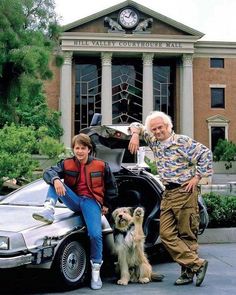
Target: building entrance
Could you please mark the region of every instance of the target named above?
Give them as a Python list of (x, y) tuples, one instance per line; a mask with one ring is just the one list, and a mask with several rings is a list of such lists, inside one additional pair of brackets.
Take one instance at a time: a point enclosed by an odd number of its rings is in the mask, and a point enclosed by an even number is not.
[[(112, 58), (112, 110), (106, 110), (112, 112), (112, 124), (126, 124), (135, 121), (142, 122), (143, 106), (146, 100), (151, 98), (143, 97), (143, 67), (141, 59), (123, 58)], [(89, 126), (94, 113), (101, 113), (101, 94), (102, 76), (100, 59), (93, 58), (87, 59), (83, 58), (83, 61), (78, 60), (75, 65), (75, 98), (74, 121), (74, 134), (79, 133), (80, 130)], [(174, 100), (175, 78), (175, 64), (167, 60), (153, 60), (153, 81), (150, 81), (150, 87), (153, 87), (153, 102), (154, 110), (160, 110), (165, 112), (171, 116), (174, 121)]]

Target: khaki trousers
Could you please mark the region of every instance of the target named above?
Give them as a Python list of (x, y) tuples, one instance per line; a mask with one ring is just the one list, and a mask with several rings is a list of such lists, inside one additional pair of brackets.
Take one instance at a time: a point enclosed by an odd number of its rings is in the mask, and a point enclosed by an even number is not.
[(174, 260), (182, 266), (191, 269), (191, 271), (196, 272), (203, 263), (204, 259), (199, 258), (197, 252), (198, 249), (197, 236), (199, 224), (198, 191), (192, 193), (186, 192), (183, 187), (180, 187), (172, 190), (166, 190), (163, 195), (161, 206), (160, 227), (160, 235), (162, 242)]

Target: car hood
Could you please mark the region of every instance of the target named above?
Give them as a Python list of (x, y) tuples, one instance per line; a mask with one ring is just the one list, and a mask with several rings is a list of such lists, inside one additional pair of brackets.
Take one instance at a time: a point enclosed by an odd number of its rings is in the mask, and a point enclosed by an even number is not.
[(34, 251), (35, 248), (41, 247), (47, 243), (56, 243), (64, 237), (76, 230), (80, 230), (84, 231), (85, 227), (81, 215), (77, 214), (66, 208), (56, 208), (55, 213), (55, 221), (50, 225), (33, 219), (32, 214), (35, 212), (42, 210), (43, 207), (39, 207), (4, 205), (0, 205), (0, 212), (1, 219), (0, 224), (0, 236), (9, 238), (9, 250), (0, 250), (0, 255), (13, 255), (22, 251)]
[[(33, 213), (42, 210), (42, 207), (36, 207), (9, 205), (1, 205), (0, 208), (0, 217), (1, 215), (0, 224), (0, 231), (13, 232), (22, 232), (33, 228), (40, 227), (45, 224), (39, 221), (35, 220), (32, 216)], [(57, 222), (66, 218), (74, 214), (73, 212), (66, 208), (56, 208), (55, 213), (55, 222)]]

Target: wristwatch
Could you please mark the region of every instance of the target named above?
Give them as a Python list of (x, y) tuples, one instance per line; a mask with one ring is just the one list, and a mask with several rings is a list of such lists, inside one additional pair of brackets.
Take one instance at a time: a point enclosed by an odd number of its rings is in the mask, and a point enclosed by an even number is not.
[(138, 23), (139, 22), (139, 18), (138, 14), (135, 9), (130, 8), (126, 8), (122, 10), (121, 10), (119, 14), (118, 19), (119, 22), (123, 27), (128, 29), (131, 28), (135, 27)]

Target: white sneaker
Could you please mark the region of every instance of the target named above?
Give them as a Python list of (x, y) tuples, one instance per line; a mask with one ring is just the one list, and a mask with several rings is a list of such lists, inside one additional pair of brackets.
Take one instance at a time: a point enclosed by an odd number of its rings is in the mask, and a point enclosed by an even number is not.
[(100, 270), (102, 263), (101, 264), (97, 263), (94, 263), (91, 261), (90, 260), (92, 268), (91, 281), (91, 288), (95, 290), (103, 288), (102, 287), (102, 282), (100, 276)]
[(54, 210), (47, 208), (46, 208), (41, 211), (36, 213), (36, 212), (32, 214), (33, 218), (39, 221), (41, 221), (45, 223), (49, 224), (53, 223), (54, 219)]

